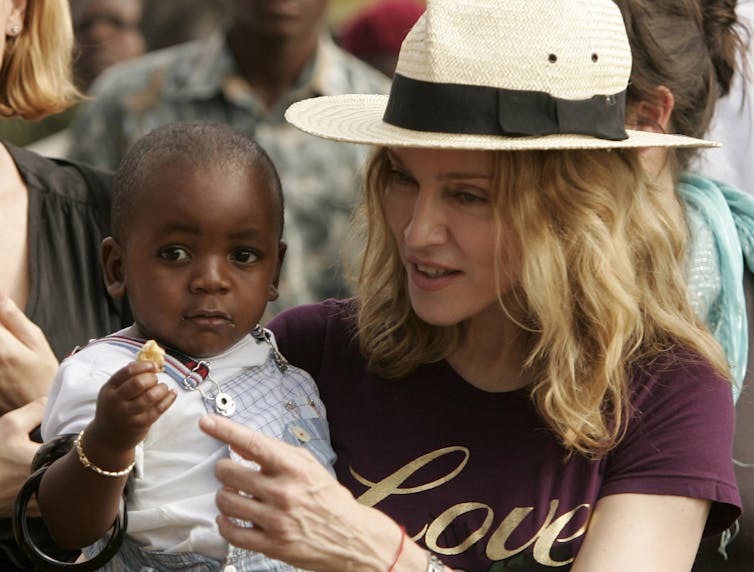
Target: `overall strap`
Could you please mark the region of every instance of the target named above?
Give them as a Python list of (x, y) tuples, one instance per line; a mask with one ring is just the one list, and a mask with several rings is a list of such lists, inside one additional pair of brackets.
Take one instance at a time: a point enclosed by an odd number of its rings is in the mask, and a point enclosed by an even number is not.
[[(173, 379), (187, 390), (193, 390), (209, 376), (210, 368), (206, 361), (195, 359), (174, 349), (166, 347), (164, 371)], [(126, 349), (134, 354), (138, 353), (146, 341), (140, 338), (118, 334), (113, 334), (99, 339), (91, 340), (87, 346), (100, 343), (105, 343)]]

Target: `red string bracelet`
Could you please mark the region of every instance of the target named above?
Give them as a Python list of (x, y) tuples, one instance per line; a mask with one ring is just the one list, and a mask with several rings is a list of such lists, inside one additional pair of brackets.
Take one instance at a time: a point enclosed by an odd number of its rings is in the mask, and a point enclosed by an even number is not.
[(401, 538), (397, 553), (391, 565), (388, 570), (388, 572), (393, 572), (403, 551), (407, 534), (404, 526), (399, 525), (401, 532)]

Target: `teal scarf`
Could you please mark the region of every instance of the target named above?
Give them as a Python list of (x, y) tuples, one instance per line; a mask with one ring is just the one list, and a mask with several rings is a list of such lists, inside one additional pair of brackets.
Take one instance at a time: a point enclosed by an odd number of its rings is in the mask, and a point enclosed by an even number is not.
[(686, 266), (690, 301), (697, 314), (707, 325), (726, 353), (735, 382), (733, 389), (734, 401), (738, 398), (746, 369), (748, 345), (748, 327), (743, 286), (743, 259), (750, 271), (754, 271), (754, 198), (740, 190), (724, 183), (711, 180), (693, 173), (684, 173), (676, 188), (685, 210), (690, 234)]

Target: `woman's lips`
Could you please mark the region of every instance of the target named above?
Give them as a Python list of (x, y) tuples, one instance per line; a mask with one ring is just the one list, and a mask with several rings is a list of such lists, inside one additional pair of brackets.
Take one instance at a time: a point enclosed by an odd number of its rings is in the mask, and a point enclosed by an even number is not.
[(446, 268), (431, 264), (416, 262), (409, 262), (410, 277), (413, 282), (419, 289), (427, 291), (435, 291), (444, 288), (453, 281), (457, 276), (461, 274), (459, 271)]

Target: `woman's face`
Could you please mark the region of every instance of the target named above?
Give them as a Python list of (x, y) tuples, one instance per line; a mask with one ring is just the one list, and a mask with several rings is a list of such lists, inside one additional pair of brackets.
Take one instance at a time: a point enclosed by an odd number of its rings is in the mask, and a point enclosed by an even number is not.
[(497, 283), (504, 294), (512, 285), (513, 275), (508, 266), (507, 244), (503, 244), (502, 259), (494, 264), (496, 239), (495, 194), (493, 187), (493, 152), (480, 151), (392, 148), (388, 150), (389, 172), (383, 202), (386, 219), (408, 277), (408, 291), (413, 309), (421, 319), (431, 324), (441, 326), (453, 325), (476, 317), (488, 311), (500, 312), (497, 296)]

